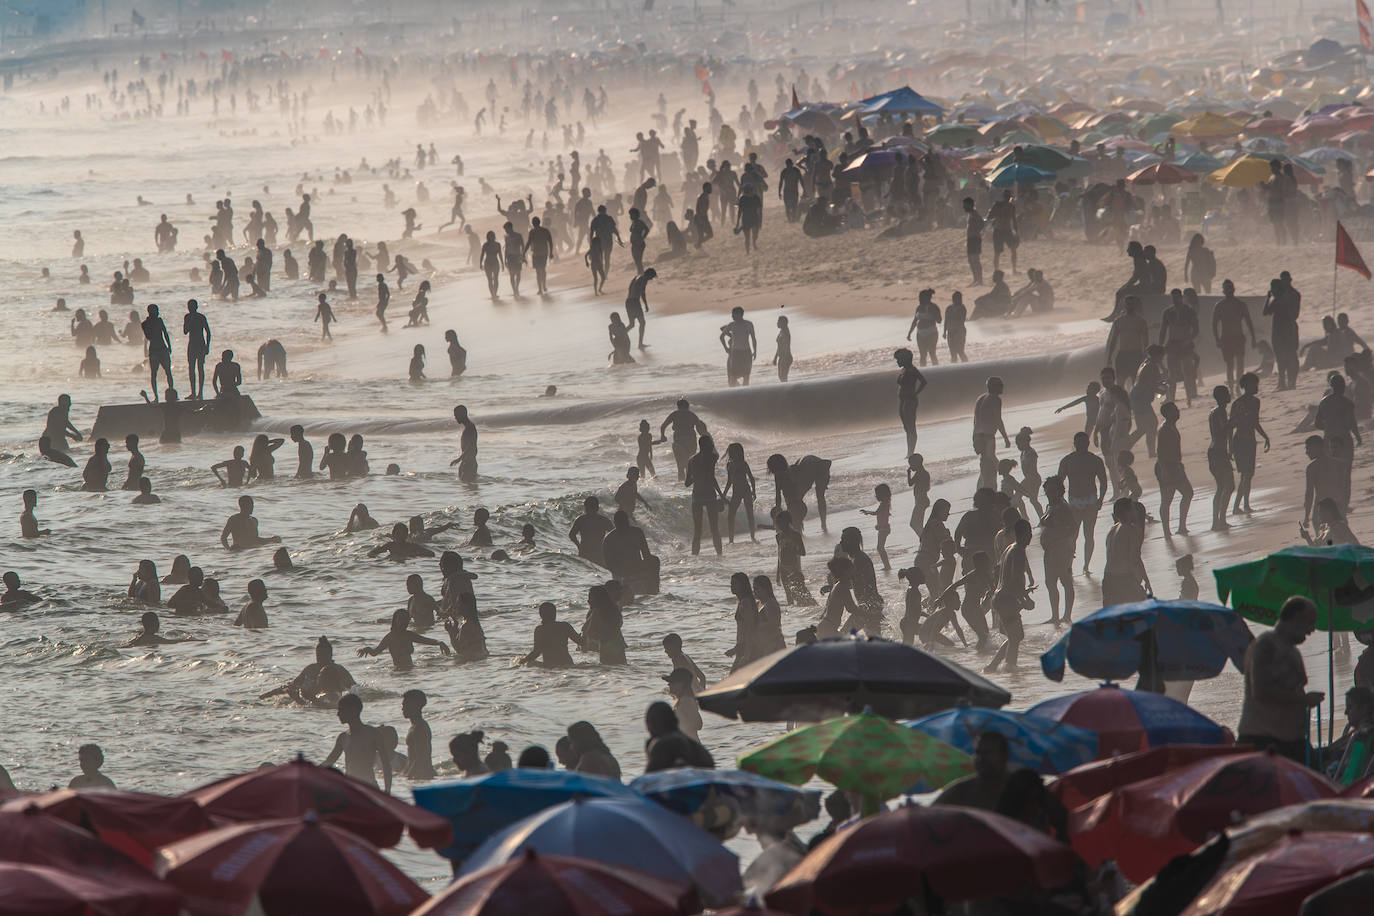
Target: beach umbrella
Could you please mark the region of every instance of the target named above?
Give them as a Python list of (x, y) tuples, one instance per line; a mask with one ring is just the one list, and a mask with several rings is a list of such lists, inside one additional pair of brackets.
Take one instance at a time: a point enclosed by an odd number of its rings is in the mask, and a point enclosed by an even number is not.
[(1024, 133), (1035, 134), (1022, 121), (1016, 118), (1003, 118), (986, 123), (980, 129), (980, 133), (989, 144), (993, 144), (1006, 135), (1019, 131)]
[(1245, 652), (1253, 638), (1243, 619), (1235, 611), (1220, 605), (1192, 601), (1151, 599), (1103, 608), (1073, 622), (1068, 630), (1041, 658), (1042, 671), (1051, 680), (1062, 681), (1066, 666), (1082, 676), (1103, 680), (1123, 680), (1140, 670), (1142, 657), (1146, 657), (1152, 670), (1146, 673), (1163, 680), (1195, 680), (1216, 677), (1229, 659), (1241, 670)]
[(1153, 137), (1162, 133), (1167, 133), (1177, 124), (1183, 120), (1182, 116), (1172, 113), (1156, 113), (1140, 119), (1133, 124), (1132, 128), (1139, 137)]
[(137, 883), (142, 882), (155, 883), (147, 870), (132, 859), (102, 842), (89, 831), (42, 813), (36, 806), (28, 806), (19, 810), (7, 809), (0, 812), (0, 861), (45, 866), (78, 873), (104, 881)]
[(1195, 151), (1178, 160), (1176, 164), (1196, 173), (1208, 173), (1220, 168), (1225, 164), (1221, 160), (1202, 151)]
[(1023, 163), (1012, 163), (1004, 166), (991, 175), (990, 182), (994, 188), (1009, 188), (1015, 186), (1025, 186), (1054, 180), (1054, 173)]
[(83, 874), (27, 863), (0, 862), (0, 916), (177, 916), (181, 908), (181, 894), (173, 888), (147, 877), (147, 881), (135, 883), (99, 879)]
[(828, 114), (814, 108), (805, 107), (798, 110), (788, 112), (781, 116), (780, 120), (803, 130), (826, 134), (835, 134), (840, 131), (833, 118)]
[(1279, 137), (1287, 135), (1294, 125), (1292, 120), (1274, 117), (1256, 119), (1245, 125), (1243, 129), (1243, 135), (1247, 137)]
[[(1020, 161), (1050, 173), (1056, 173), (1074, 163), (1076, 158), (1061, 150), (1040, 144), (1026, 144), (1021, 147)], [(1015, 150), (1005, 154), (993, 167), (993, 171), (1015, 163)]]
[(239, 916), (250, 913), (265, 916), (293, 916), (300, 913), (327, 913), (336, 916), (405, 916), (427, 899), (428, 895), (366, 840), (349, 831), (308, 815), (230, 825), (163, 847), (155, 856), (154, 868), (157, 875), (184, 894), (186, 911), (192, 916)]
[(698, 695), (701, 707), (718, 715), (750, 721), (816, 721), (864, 708), (892, 718), (911, 718), (954, 707), (963, 699), (974, 705), (1000, 707), (1011, 701), (1008, 691), (946, 659), (902, 643), (869, 637), (844, 637), (783, 649), (746, 665)]
[(715, 836), (729, 838), (743, 828), (753, 832), (779, 836), (818, 817), (820, 812), (821, 794), (819, 790), (805, 790), (742, 770), (687, 768), (683, 767), (646, 774), (631, 782), (631, 788), (692, 821)]
[(1256, 186), (1268, 181), (1272, 174), (1269, 161), (1252, 154), (1236, 159), (1229, 164), (1207, 175), (1208, 183), (1244, 188)]
[(1333, 136), (1337, 134), (1357, 127), (1343, 120), (1328, 116), (1311, 116), (1297, 121), (1287, 135), (1290, 140), (1299, 143), (1309, 143), (1313, 141)]
[(860, 103), (865, 114), (879, 114), (884, 112), (896, 114), (921, 115), (942, 115), (945, 110), (942, 106), (919, 94), (907, 86), (903, 87), (863, 99)]
[(898, 161), (906, 161), (911, 158), (902, 151), (890, 149), (879, 149), (866, 151), (847, 164), (842, 171), (846, 173), (857, 173), (882, 169), (891, 169)]
[(910, 792), (932, 791), (973, 772), (972, 757), (922, 732), (898, 724), (880, 716), (866, 712), (800, 728), (740, 757), (738, 768), (799, 786), (817, 775), (838, 788), (858, 793), (863, 797), (866, 813), (877, 809), (879, 802)]
[(1175, 744), (1110, 757), (1085, 764), (1050, 780), (1047, 787), (1069, 810), (1076, 809), (1120, 787), (1143, 781), (1206, 759), (1252, 752), (1248, 746), (1195, 745)]
[(957, 147), (970, 146), (982, 138), (977, 127), (970, 124), (951, 123), (938, 126), (925, 133), (923, 139), (932, 145)]
[(1029, 714), (1004, 710), (991, 710), (965, 706), (906, 723), (910, 726), (972, 756), (979, 734), (990, 731), (1003, 735), (1008, 741), (1011, 766), (1028, 768), (1042, 774), (1055, 774), (1064, 772), (1096, 759), (1098, 740), (1095, 734), (1084, 729), (1051, 720), (1043, 720)]
[(929, 144), (915, 138), (902, 135), (895, 135), (884, 139), (878, 146), (882, 149), (906, 149), (924, 153), (929, 150)]
[[(1270, 626), (1276, 623), (1283, 603), (1291, 596), (1305, 596), (1317, 605), (1317, 628), (1328, 632), (1328, 662), (1334, 653), (1334, 631), (1350, 631), (1374, 627), (1374, 549), (1354, 544), (1344, 545), (1300, 546), (1283, 549), (1258, 560), (1213, 571), (1220, 597), (1248, 619)], [(1328, 741), (1332, 741), (1334, 729), (1334, 666), (1330, 666)]]
[(1046, 114), (1034, 113), (1025, 116), (1021, 119), (1025, 124), (1042, 138), (1058, 138), (1067, 139), (1071, 132), (1067, 124), (1058, 118)]
[(639, 798), (638, 793), (616, 780), (567, 770), (514, 768), (460, 780), (418, 787), (412, 790), (417, 806), (445, 819), (451, 827), (452, 839), (450, 844), (438, 850), (440, 854), (455, 861), (461, 861), (493, 834), (531, 815), (575, 798), (618, 797)]
[(1019, 145), (1035, 144), (1041, 142), (1041, 137), (1027, 130), (1018, 129), (1009, 132), (1001, 136), (997, 141), (999, 148), (1006, 149)]
[(1095, 732), (1099, 739), (1099, 756), (1103, 758), (1168, 744), (1230, 744), (1234, 741), (1226, 730), (1186, 705), (1159, 694), (1124, 689), (1112, 684), (1104, 684), (1098, 688), (1046, 700), (1032, 707), (1029, 712), (1040, 717), (1068, 723)]
[(1289, 805), (1246, 818), (1242, 823), (1227, 830), (1228, 846), (1226, 861), (1227, 865), (1242, 861), (1263, 851), (1285, 836), (1295, 831), (1362, 834), (1374, 834), (1374, 801), (1343, 798), (1319, 799)]
[(191, 799), (115, 790), (81, 791), (67, 789), (10, 798), (0, 805), (0, 811), (20, 811), (31, 808), (44, 814), (90, 830), (103, 842), (145, 866), (151, 863), (153, 853), (158, 847), (213, 828), (215, 824), (207, 813)]
[(1137, 884), (1151, 877), (1173, 857), (1189, 853), (1235, 821), (1235, 817), (1258, 814), (1291, 804), (1338, 796), (1338, 789), (1328, 779), (1300, 764), (1268, 751), (1218, 757), (1200, 761), (1150, 779), (1121, 787), (1073, 811), (1069, 822), (1074, 849), (1093, 867), (1114, 858), (1124, 875)]
[(911, 804), (861, 820), (840, 830), (820, 844), (775, 885), (765, 898), (769, 906), (789, 913), (852, 916), (890, 912), (911, 898), (923, 898), (927, 890), (946, 903), (1003, 897), (1023, 899), (1034, 892), (1053, 890), (1071, 881), (1078, 863), (1069, 847), (1032, 828), (999, 814), (961, 806), (924, 806)]
[(639, 916), (676, 916), (687, 911), (690, 888), (637, 870), (585, 859), (539, 853), (529, 848), (523, 854), (506, 863), (462, 877), (413, 912), (412, 916), (532, 916), (601, 916), (612, 912)]
[(465, 861), (460, 875), (466, 876), (519, 859), (530, 848), (543, 855), (562, 855), (635, 869), (694, 889), (693, 905), (718, 906), (731, 900), (743, 889), (737, 856), (688, 820), (643, 797), (580, 799), (550, 807), (519, 821), (492, 836)]
[(1244, 129), (1244, 125), (1218, 114), (1208, 111), (1192, 118), (1176, 123), (1171, 130), (1174, 134), (1195, 139), (1212, 139), (1235, 136)]
[(1197, 174), (1179, 165), (1166, 162), (1158, 162), (1135, 171), (1128, 176), (1128, 181), (1134, 184), (1145, 185), (1167, 185), (1196, 182)]
[(1340, 160), (1345, 160), (1353, 162), (1358, 158), (1349, 151), (1335, 147), (1325, 146), (1310, 150), (1303, 153), (1300, 159), (1322, 165), (1330, 165)]
[(1236, 864), (1218, 874), (1183, 911), (1181, 916), (1261, 916), (1265, 914), (1295, 914), (1306, 897), (1349, 875), (1374, 867), (1374, 836), (1313, 832), (1286, 836), (1263, 853)]
[(310, 811), (320, 820), (343, 828), (384, 849), (397, 844), (406, 830), (420, 848), (438, 847), (449, 841), (449, 825), (443, 818), (406, 803), (331, 768), (318, 767), (299, 757), (289, 763), (266, 767), (213, 782), (185, 793), (220, 824), (260, 820), (269, 817), (301, 816)]
[(1094, 141), (1094, 145), (1101, 144), (1105, 149), (1112, 150), (1120, 149), (1129, 151), (1148, 152), (1153, 151), (1153, 146), (1139, 139), (1125, 135), (1119, 134), (1110, 136), (1098, 141)]

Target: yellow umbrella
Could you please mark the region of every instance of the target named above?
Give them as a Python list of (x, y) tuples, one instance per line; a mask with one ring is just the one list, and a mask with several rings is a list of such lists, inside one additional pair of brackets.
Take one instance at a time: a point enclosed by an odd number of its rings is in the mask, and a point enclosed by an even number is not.
[(1256, 186), (1268, 180), (1272, 173), (1269, 160), (1250, 157), (1243, 157), (1207, 175), (1208, 183), (1225, 185), (1230, 187), (1245, 188)]
[(1242, 124), (1215, 113), (1208, 111), (1193, 118), (1180, 122), (1173, 127), (1172, 133), (1199, 139), (1229, 137), (1237, 135), (1243, 128)]

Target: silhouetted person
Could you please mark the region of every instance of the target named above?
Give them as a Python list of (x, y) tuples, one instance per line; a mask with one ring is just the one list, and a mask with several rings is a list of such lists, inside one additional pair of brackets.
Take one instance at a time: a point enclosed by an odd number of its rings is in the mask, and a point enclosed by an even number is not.
[(451, 462), (450, 466), (458, 465), (458, 479), (463, 482), (473, 482), (477, 479), (478, 469), (477, 461), (478, 445), (478, 435), (476, 426), (469, 416), (467, 406), (459, 405), (454, 408), (454, 418), (462, 429), (460, 436), (460, 455)]
[(142, 322), (141, 326), (147, 345), (147, 352), (151, 375), (151, 384), (153, 391), (153, 401), (158, 402), (157, 374), (159, 366), (164, 370), (168, 389), (172, 387), (170, 339), (167, 329), (159, 314), (157, 305), (151, 303), (147, 308), (147, 316)]
[(259, 533), (257, 520), (253, 515), (254, 500), (245, 494), (238, 499), (239, 512), (229, 517), (221, 533), (220, 540), (225, 549), (234, 551), (281, 542), (280, 536), (263, 537)]

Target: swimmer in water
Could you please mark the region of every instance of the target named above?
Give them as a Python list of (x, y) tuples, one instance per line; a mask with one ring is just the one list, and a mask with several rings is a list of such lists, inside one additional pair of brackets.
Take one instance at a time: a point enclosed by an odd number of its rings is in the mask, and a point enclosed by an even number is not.
[(416, 644), (438, 646), (442, 655), (448, 657), (451, 653), (448, 645), (438, 640), (424, 636), (409, 629), (410, 621), (409, 613), (404, 609), (399, 609), (393, 613), (390, 630), (382, 638), (375, 647), (365, 647), (358, 650), (359, 657), (376, 657), (384, 651), (389, 652), (396, 670), (407, 670), (413, 667), (412, 658)]
[(170, 638), (160, 635), (160, 621), (156, 613), (150, 611), (142, 614), (140, 620), (142, 628), (140, 632), (120, 647), (128, 648), (151, 647), (189, 642), (200, 641), (192, 638)]
[[(235, 488), (240, 488), (247, 482), (252, 480), (255, 472), (250, 463), (244, 458), (245, 450), (243, 446), (234, 446), (232, 458), (212, 465), (211, 469), (222, 487)], [(220, 473), (221, 469), (226, 473), (223, 477)]]
[(390, 756), (382, 752), (377, 728), (363, 723), (361, 717), (364, 702), (355, 694), (346, 694), (337, 701), (337, 713), (339, 720), (347, 729), (338, 736), (333, 748), (321, 765), (325, 767), (332, 767), (342, 756), (346, 775), (377, 788), (376, 772), (377, 767), (382, 769), (384, 791), (390, 795), (393, 774)]
[(409, 520), (409, 540), (413, 543), (421, 543), (429, 540), (441, 533), (459, 527), (454, 523), (447, 523), (432, 527), (426, 527), (422, 515), (414, 515)]
[(485, 508), (479, 507), (474, 512), (474, 531), (467, 543), (469, 547), (490, 547), (493, 543), (492, 536), (487, 524), (490, 519), (490, 512)]
[(460, 455), (450, 462), (450, 466), (458, 465), (458, 479), (463, 482), (474, 482), (477, 478), (477, 462), (478, 440), (477, 429), (469, 414), (465, 405), (459, 405), (454, 408), (454, 419), (462, 428), (460, 439)]
[(146, 466), (146, 461), (139, 449), (140, 440), (138, 435), (132, 433), (125, 437), (126, 448), (129, 452), (128, 471), (122, 489), (128, 491), (134, 491), (139, 489), (140, 481), (143, 477)]
[[(66, 454), (66, 442), (69, 437), (74, 441), (82, 441), (82, 434), (70, 423), (70, 410), (72, 402), (69, 395), (61, 394), (55, 406), (49, 410), (40, 443), (45, 439), (49, 442), (49, 451)], [(60, 463), (68, 463), (49, 456), (45, 451), (44, 456)], [(68, 465), (75, 466), (74, 461)]]
[(13, 571), (6, 571), (3, 576), (3, 583), (6, 589), (0, 596), (0, 606), (12, 610), (41, 601), (40, 597), (22, 588), (22, 583), (18, 574)]
[(345, 532), (350, 534), (356, 531), (376, 529), (380, 524), (370, 515), (367, 506), (359, 502), (353, 509), (346, 525)]
[(77, 466), (75, 461), (64, 451), (60, 451), (54, 448), (48, 436), (41, 436), (38, 443), (40, 455), (44, 458), (58, 464), (73, 468)]
[(264, 605), (268, 595), (265, 583), (262, 579), (252, 579), (247, 586), (247, 591), (250, 599), (244, 606), (234, 622), (234, 626), (240, 626), (250, 629), (260, 629), (267, 628), (269, 624)]
[(289, 432), (290, 440), (298, 444), (298, 468), (295, 475), (296, 479), (309, 479), (314, 477), (313, 460), (313, 448), (309, 441), (305, 438), (303, 426), (297, 424), (292, 426)]
[(273, 552), (273, 562), (274, 570), (279, 572), (290, 571), (294, 568), (289, 552), (286, 548), (282, 547)]
[(557, 620), (556, 606), (551, 602), (542, 602), (538, 609), (540, 624), (535, 627), (532, 651), (520, 659), (520, 665), (541, 665), (548, 668), (562, 668), (575, 666), (567, 646), (570, 641), (585, 650), (585, 642), (570, 623)]
[(116, 789), (115, 783), (99, 770), (105, 762), (102, 749), (96, 744), (83, 744), (78, 750), (78, 760), (81, 773), (69, 782), (68, 788), (76, 790), (89, 789)]
[(407, 577), (406, 588), (409, 595), (406, 605), (406, 609), (410, 615), (413, 626), (419, 630), (427, 630), (435, 624), (438, 601), (424, 590), (422, 577), (418, 574), (412, 574)]
[(336, 320), (332, 308), (328, 302), (326, 293), (320, 292), (317, 298), (317, 311), (314, 320), (322, 323), (322, 340), (333, 340), (329, 328), (331, 323)]
[(105, 492), (108, 488), (108, 477), (111, 471), (111, 465), (108, 458), (109, 444), (105, 438), (95, 440), (94, 450), (83, 471), (83, 490), (89, 492)]
[(254, 504), (252, 497), (245, 495), (238, 499), (239, 512), (229, 517), (221, 533), (220, 540), (225, 549), (235, 551), (281, 542), (280, 536), (262, 537), (258, 530), (258, 520), (252, 515)]
[(427, 380), (424, 374), (425, 358), (425, 349), (423, 345), (417, 343), (413, 350), (413, 355), (409, 365), (409, 379), (411, 383), (419, 383)]
[(344, 667), (334, 662), (332, 646), (327, 637), (321, 636), (316, 644), (316, 661), (306, 667), (289, 683), (260, 695), (261, 700), (280, 695), (289, 695), (295, 702), (305, 705), (335, 707), (342, 695), (355, 686), (356, 682)]
[(152, 484), (148, 477), (141, 477), (139, 483), (139, 494), (132, 499), (131, 503), (135, 505), (142, 505), (161, 504), (160, 498), (152, 492)]
[(407, 764), (403, 774), (412, 780), (426, 780), (435, 778), (437, 774), (432, 764), (432, 729), (423, 716), (423, 710), (427, 702), (427, 696), (422, 690), (410, 689), (403, 694), (401, 702), (401, 714), (411, 724), (406, 736)]
[(41, 528), (35, 514), (38, 497), (37, 491), (33, 489), (26, 489), (22, 495), (23, 510), (20, 517), (21, 537), (27, 539), (51, 535), (51, 529)]
[(409, 541), (407, 525), (400, 523), (396, 523), (391, 530), (392, 539), (374, 548), (368, 552), (367, 556), (372, 559), (386, 553), (389, 560), (396, 562), (403, 562), (412, 558), (434, 557), (435, 553), (427, 548)]

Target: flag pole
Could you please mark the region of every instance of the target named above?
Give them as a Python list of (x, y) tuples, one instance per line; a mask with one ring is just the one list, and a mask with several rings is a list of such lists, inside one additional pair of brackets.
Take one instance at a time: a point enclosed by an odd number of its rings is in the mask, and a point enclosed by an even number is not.
[[(1339, 258), (1333, 258), (1333, 278), (1331, 304), (1330, 314), (1334, 316), (1336, 312), (1336, 302), (1337, 274), (1339, 266)], [(1337, 237), (1336, 244), (1339, 249), (1339, 238), (1340, 224), (1337, 220)]]

